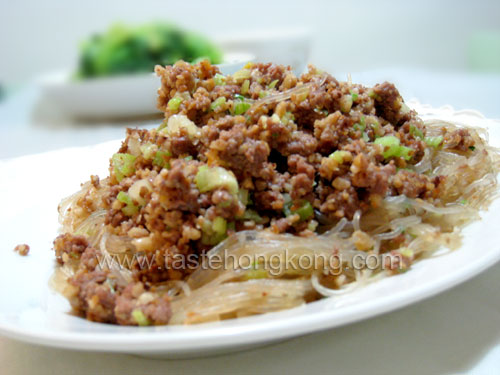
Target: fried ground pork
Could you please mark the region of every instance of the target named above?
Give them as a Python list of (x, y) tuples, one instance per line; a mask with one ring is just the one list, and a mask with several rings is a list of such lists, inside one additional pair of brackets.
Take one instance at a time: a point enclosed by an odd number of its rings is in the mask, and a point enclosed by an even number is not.
[[(129, 129), (120, 149), (111, 158), (108, 179), (93, 178), (87, 194), (80, 199), (82, 219), (98, 210), (104, 211), (106, 230), (118, 238), (128, 238), (127, 243), (149, 263), (145, 269), (137, 257), (130, 268), (132, 281), (124, 285), (99, 268), (91, 255), (97, 252), (81, 235), (64, 234), (57, 238), (54, 245), (59, 263), (80, 260), (77, 272), (69, 281), (74, 289), (72, 306), (91, 320), (123, 324), (166, 324), (169, 316), (168, 298), (156, 294), (155, 284), (184, 279), (192, 270), (169, 267), (177, 256), (198, 256), (237, 231), (253, 229), (310, 236), (343, 218), (352, 219), (357, 210), (363, 213), (378, 206), (384, 197), (403, 194), (410, 198), (419, 198), (433, 202), (438, 200), (444, 177), (418, 173), (414, 167), (423, 158), (426, 149), (448, 147), (465, 152), (475, 146), (466, 129), (429, 138), (423, 122), (405, 103), (393, 84), (386, 82), (370, 87), (339, 81), (327, 73), (310, 66), (308, 71), (298, 78), (289, 67), (267, 63), (249, 64), (231, 76), (223, 76), (216, 67), (205, 61), (192, 65), (181, 61), (172, 66), (156, 66), (156, 72), (161, 79), (157, 106), (166, 114), (163, 122), (156, 130)], [(91, 199), (97, 191), (100, 198)]]

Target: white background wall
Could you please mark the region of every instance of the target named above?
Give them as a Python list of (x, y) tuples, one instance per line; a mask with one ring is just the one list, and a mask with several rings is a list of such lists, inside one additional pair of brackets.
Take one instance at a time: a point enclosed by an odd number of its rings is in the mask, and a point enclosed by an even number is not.
[(461, 1), (397, 1), (383, 0), (331, 1), (309, 0), (305, 1), (237, 0), (226, 1), (180, 0), (105, 1), (93, 0), (74, 1), (52, 0), (0, 0), (0, 81), (14, 84), (28, 81), (40, 72), (73, 66), (77, 55), (77, 43), (91, 32), (106, 29), (111, 22), (118, 20), (130, 22), (143, 22), (155, 19), (171, 19), (179, 24), (213, 34), (229, 33), (234, 30), (249, 30), (263, 28), (278, 28), (284, 26), (299, 26), (308, 27), (314, 32), (314, 42), (311, 59), (316, 64), (334, 71), (356, 71), (393, 66), (420, 67), (438, 70), (463, 70), (467, 68), (466, 51), (468, 38), (477, 30), (500, 30), (500, 1), (489, 0)]

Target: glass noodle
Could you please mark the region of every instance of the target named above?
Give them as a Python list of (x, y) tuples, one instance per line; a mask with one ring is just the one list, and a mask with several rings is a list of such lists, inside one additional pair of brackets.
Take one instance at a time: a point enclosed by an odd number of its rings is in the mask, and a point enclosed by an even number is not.
[[(469, 156), (449, 149), (427, 149), (420, 163), (407, 167), (421, 173), (446, 176), (439, 200), (433, 202), (399, 196), (387, 196), (379, 206), (364, 213), (356, 212), (351, 222), (344, 218), (325, 229), (323, 233), (309, 237), (299, 237), (288, 234), (275, 234), (269, 231), (242, 231), (231, 236), (210, 250), (203, 259), (200, 266), (183, 281), (168, 281), (157, 286), (151, 293), (158, 295), (166, 293), (170, 296), (173, 314), (169, 324), (190, 324), (245, 316), (291, 308), (314, 300), (321, 296), (335, 296), (347, 293), (366, 284), (396, 273), (397, 269), (384, 267), (387, 258), (401, 256), (399, 266), (430, 256), (442, 246), (452, 250), (460, 246), (460, 227), (479, 218), (479, 210), (487, 207), (497, 194), (497, 174), (500, 166), (498, 150), (487, 145), (484, 133), (468, 128), (476, 142), (476, 151)], [(81, 191), (64, 200), (59, 208), (62, 231), (87, 235), (91, 246), (100, 250), (118, 281), (125, 284), (132, 279), (132, 272), (116, 262), (116, 256), (141, 253), (142, 242), (135, 239), (115, 235), (111, 227), (105, 224), (105, 210), (98, 210), (87, 216), (75, 211), (80, 209), (76, 203), (84, 199), (101, 199), (108, 183), (104, 179), (98, 189), (89, 183), (84, 184)], [(449, 123), (431, 121), (426, 123), (429, 135), (439, 135), (443, 126), (453, 131), (457, 126)], [(229, 259), (251, 259), (256, 261), (238, 264), (229, 262), (230, 267), (207, 267), (215, 258), (225, 263)], [(354, 259), (368, 262), (368, 258), (379, 260), (376, 267), (355, 268)], [(395, 240), (401, 236), (411, 239), (400, 249)], [(319, 260), (308, 265), (298, 264), (298, 260), (307, 258)], [(64, 275), (67, 279), (71, 274), (71, 265), (65, 265)], [(262, 100), (263, 105), (266, 101), (282, 99), (273, 97)], [(59, 276), (57, 283), (64, 283), (64, 277)], [(287, 91), (280, 95), (292, 95)], [(393, 248), (387, 250), (389, 242)]]

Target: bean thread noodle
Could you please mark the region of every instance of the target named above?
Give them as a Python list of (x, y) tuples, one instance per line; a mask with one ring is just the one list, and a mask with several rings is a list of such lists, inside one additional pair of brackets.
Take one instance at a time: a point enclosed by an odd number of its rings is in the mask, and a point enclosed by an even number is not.
[[(440, 248), (457, 249), (461, 243), (460, 227), (479, 218), (479, 210), (487, 207), (497, 194), (497, 174), (500, 166), (498, 150), (486, 144), (487, 133), (480, 130), (469, 129), (476, 142), (476, 151), (470, 156), (445, 148), (433, 151), (427, 151), (419, 163), (409, 167), (420, 173), (447, 176), (440, 199), (432, 202), (401, 196), (387, 196), (376, 209), (355, 213), (351, 222), (344, 217), (323, 233), (306, 238), (285, 234), (275, 234), (268, 231), (242, 231), (231, 236), (210, 250), (199, 267), (183, 281), (169, 281), (157, 287), (153, 293), (160, 295), (166, 292), (171, 299), (172, 317), (169, 324), (191, 324), (252, 315), (292, 308), (316, 300), (318, 296), (335, 297), (390, 275), (420, 259), (431, 256)], [(118, 280), (126, 283), (132, 279), (131, 271), (118, 264), (116, 257), (138, 253), (136, 241), (110, 233), (104, 219), (106, 212), (99, 209), (81, 221), (75, 213), (79, 202), (93, 186), (86, 182), (80, 191), (62, 201), (59, 208), (62, 231), (87, 235), (90, 244), (100, 250)], [(259, 261), (217, 269), (204, 266), (217, 258), (224, 262), (230, 257), (239, 258), (246, 257)], [(443, 121), (431, 121), (426, 123), (429, 134), (439, 134)], [(64, 265), (58, 284), (72, 275), (71, 265)], [(385, 267), (387, 262), (399, 256), (396, 267)], [(311, 264), (298, 264), (298, 259), (315, 258)], [(280, 94), (286, 96), (308, 88), (304, 87)], [(259, 102), (263, 104), (270, 100), (281, 100), (277, 95)], [(452, 130), (456, 128), (455, 124), (445, 122), (444, 126)], [(397, 246), (399, 238), (405, 238), (405, 247)], [(355, 261), (366, 262), (365, 267), (355, 267)], [(375, 267), (368, 267), (369, 260), (377, 261)], [(100, 183), (105, 187), (106, 179)]]

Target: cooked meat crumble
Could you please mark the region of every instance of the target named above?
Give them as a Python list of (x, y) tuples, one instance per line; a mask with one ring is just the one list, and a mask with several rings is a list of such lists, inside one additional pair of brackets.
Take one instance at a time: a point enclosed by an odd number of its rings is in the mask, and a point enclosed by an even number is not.
[(18, 253), (19, 255), (23, 256), (27, 256), (30, 250), (30, 249), (29, 245), (25, 244), (18, 244), (14, 249), (14, 251)]
[[(475, 147), (466, 129), (436, 137), (427, 137), (424, 124), (414, 111), (408, 108), (393, 84), (386, 82), (370, 88), (348, 82), (340, 82), (330, 75), (310, 66), (308, 72), (298, 77), (287, 67), (270, 64), (250, 64), (232, 76), (222, 76), (217, 68), (206, 61), (193, 65), (181, 61), (172, 66), (156, 67), (156, 73), (162, 78), (157, 105), (166, 115), (162, 125), (152, 130), (128, 129), (126, 139), (111, 160), (108, 179), (92, 178), (87, 194), (79, 200), (83, 219), (97, 209), (105, 210), (105, 224), (113, 235), (130, 238), (130, 246), (152, 263), (145, 271), (137, 258), (132, 266), (132, 283), (121, 285), (110, 278), (109, 272), (96, 268), (96, 250), (90, 246), (84, 236), (64, 234), (55, 239), (54, 246), (59, 263), (80, 260), (77, 272), (69, 281), (75, 289), (72, 306), (91, 320), (124, 324), (166, 324), (170, 313), (168, 298), (148, 298), (155, 290), (155, 283), (182, 279), (190, 273), (190, 269), (174, 269), (169, 266), (177, 255), (199, 255), (237, 231), (252, 229), (269, 229), (278, 233), (286, 232), (301, 236), (309, 236), (344, 217), (352, 219), (357, 210), (364, 212), (379, 205), (385, 196), (404, 194), (408, 197), (434, 201), (439, 199), (443, 176), (434, 177), (416, 172), (412, 167), (420, 161), (428, 148), (449, 147), (464, 152)], [(97, 200), (92, 197), (99, 191), (103, 192)], [(359, 247), (365, 246), (360, 233)]]

